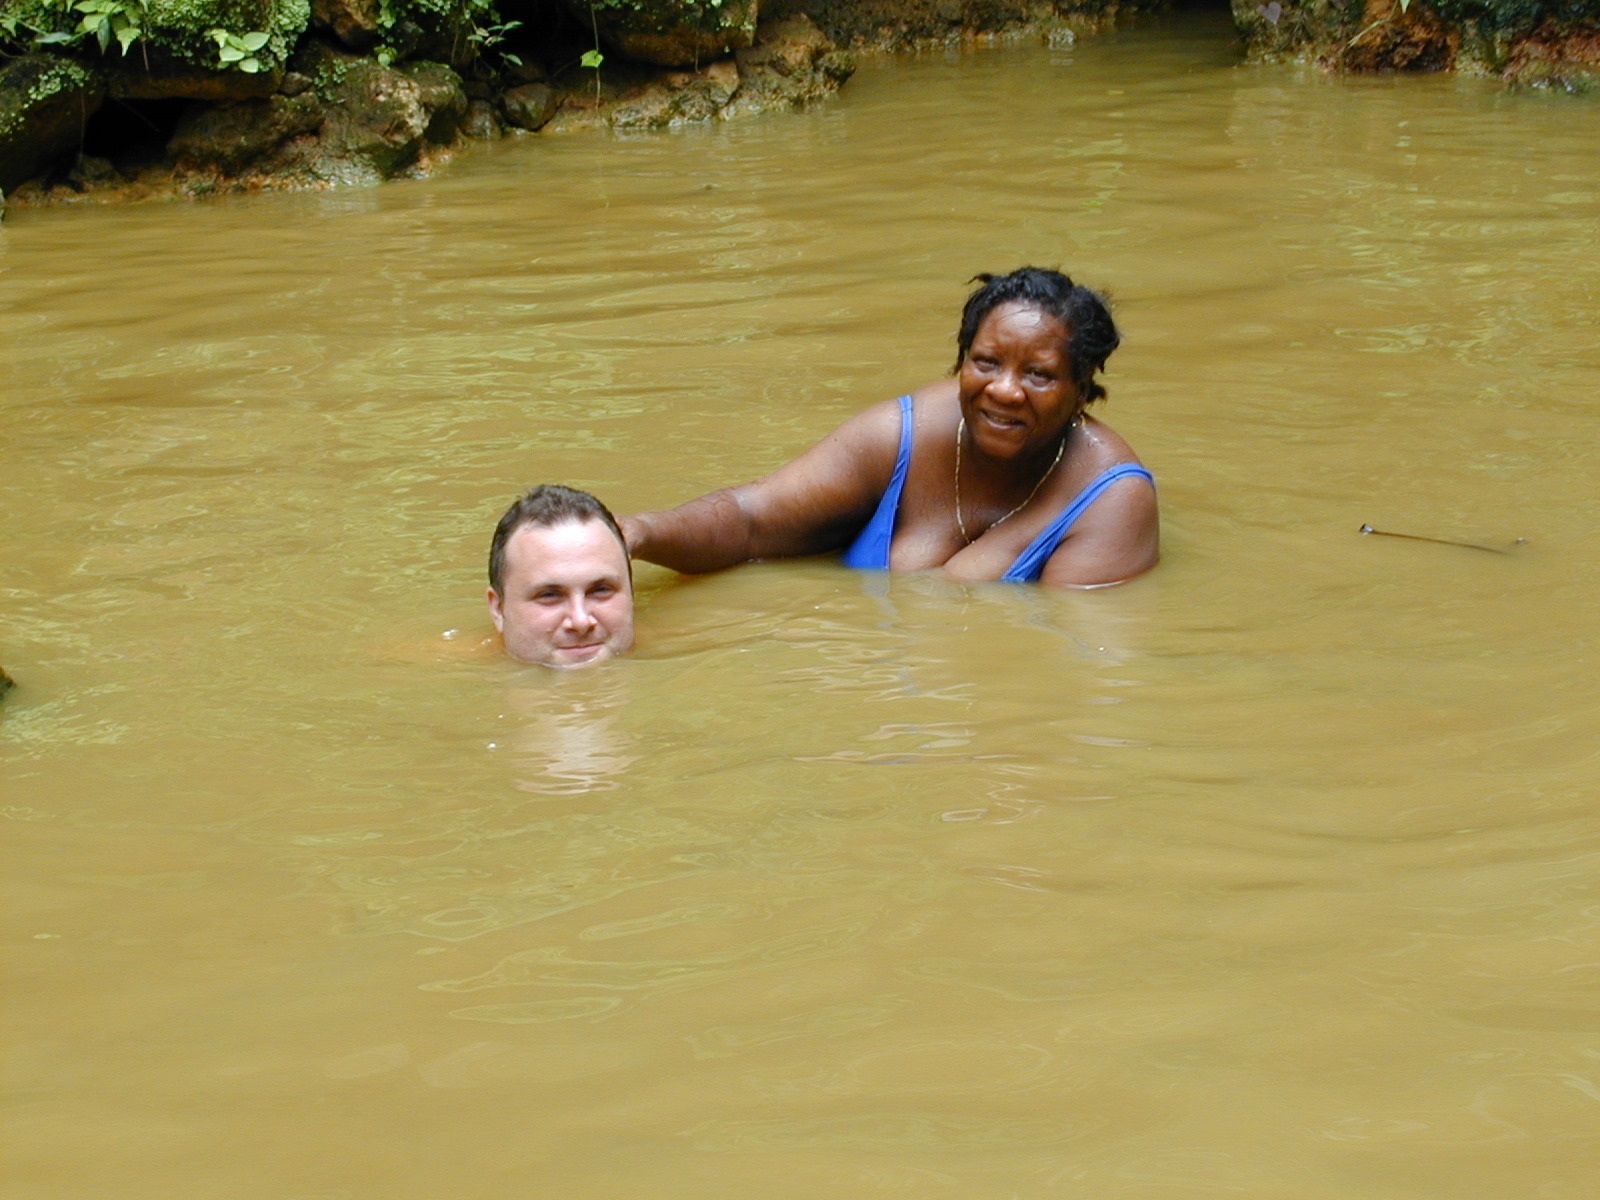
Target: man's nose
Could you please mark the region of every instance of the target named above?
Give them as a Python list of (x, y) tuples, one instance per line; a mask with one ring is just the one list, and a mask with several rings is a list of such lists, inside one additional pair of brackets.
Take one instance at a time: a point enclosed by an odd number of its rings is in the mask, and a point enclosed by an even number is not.
[(569, 602), (567, 610), (567, 623), (573, 628), (579, 630), (586, 630), (592, 627), (595, 622), (586, 597), (580, 595), (575, 597)]

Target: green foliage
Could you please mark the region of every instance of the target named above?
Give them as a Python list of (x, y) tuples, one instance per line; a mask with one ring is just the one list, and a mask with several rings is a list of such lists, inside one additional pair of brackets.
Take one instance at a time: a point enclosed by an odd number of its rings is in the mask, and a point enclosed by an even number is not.
[(214, 28), (207, 31), (207, 35), (213, 39), (219, 50), (219, 62), (222, 67), (232, 67), (244, 73), (258, 73), (263, 67), (257, 55), (269, 42), (271, 36), (262, 30), (236, 35), (220, 28)]
[[(647, 7), (641, 0), (589, 0), (590, 10), (621, 10), (637, 12), (642, 11)], [(717, 10), (723, 8), (724, 0), (675, 0), (676, 6), (688, 14), (694, 14)], [(660, 8), (660, 3), (648, 5), (651, 8)]]
[(8, 45), (27, 50), (51, 46), (69, 46), (93, 41), (104, 54), (115, 41), (123, 54), (144, 35), (148, 11), (147, 0), (43, 0), (32, 5), (9, 5), (0, 16), (0, 38)]
[(312, 80), (312, 88), (325, 104), (334, 102), (338, 90), (346, 80), (354, 63), (361, 61), (335, 57), (330, 54), (315, 57), (310, 63), (297, 64), (301, 70), (308, 71)]
[(0, 47), (28, 48), (65, 40), (69, 35), (54, 33), (40, 26), (35, 15), (16, 5), (5, 5), (0, 11)]
[(146, 8), (145, 0), (79, 0), (72, 7), (75, 12), (82, 14), (77, 32), (82, 35), (93, 35), (101, 51), (106, 52), (112, 40), (116, 41), (125, 56), (130, 45), (142, 35)]
[(305, 0), (287, 0), (272, 6), (275, 29), (237, 33), (218, 25), (216, 18), (260, 9), (196, 0), (13, 0), (6, 4), (0, 19), (0, 41), (23, 52), (50, 47), (93, 47), (103, 54), (115, 43), (125, 57), (135, 45), (160, 45), (188, 62), (207, 63), (206, 41), (216, 45), (215, 69), (231, 69), (252, 74), (268, 68), (267, 50), (276, 37), (280, 57), (307, 22), (310, 7)]
[(497, 0), (379, 0), (377, 22), (382, 40), (372, 55), (386, 67), (421, 50), (430, 54), (447, 53), (453, 60), (463, 47), (470, 47), (474, 53), (489, 50), (505, 61), (520, 63), (520, 59), (500, 48), (508, 35), (521, 25), (519, 21), (501, 21)]
[(1534, 29), (1548, 21), (1563, 24), (1600, 24), (1600, 0), (1430, 0), (1432, 8), (1439, 16), (1452, 23), (1472, 23), (1494, 32), (1514, 33)]
[(605, 57), (601, 50), (597, 23), (593, 3), (590, 8), (591, 28), (594, 39), (593, 48), (584, 52), (579, 61), (581, 67), (595, 71), (594, 79), (596, 103), (599, 103), (601, 96), (601, 82), (600, 69)]
[(522, 22), (516, 21), (480, 24), (473, 22), (466, 36), (479, 51), (493, 51), (499, 59), (517, 66), (522, 66), (522, 60), (519, 56), (504, 49), (502, 44), (510, 33), (521, 27)]

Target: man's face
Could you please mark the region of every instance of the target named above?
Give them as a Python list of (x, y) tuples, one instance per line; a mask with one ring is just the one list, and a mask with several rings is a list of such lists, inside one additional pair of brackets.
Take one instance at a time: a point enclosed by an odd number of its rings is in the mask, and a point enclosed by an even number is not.
[(634, 641), (633, 596), (625, 551), (611, 529), (601, 520), (584, 520), (543, 527), (521, 526), (505, 543), (503, 595), (490, 588), (487, 593), (489, 612), (510, 656), (522, 661), (570, 669), (590, 665), (628, 652)]

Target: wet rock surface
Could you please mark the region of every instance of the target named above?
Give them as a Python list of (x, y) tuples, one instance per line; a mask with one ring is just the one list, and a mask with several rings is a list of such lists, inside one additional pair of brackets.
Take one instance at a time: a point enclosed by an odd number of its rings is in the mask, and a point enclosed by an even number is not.
[(631, 130), (658, 129), (722, 119), (732, 119), (803, 106), (836, 92), (855, 69), (854, 57), (838, 49), (807, 17), (796, 16), (761, 24), (753, 47), (697, 71), (659, 72), (618, 80), (598, 98), (582, 91), (567, 95), (550, 128), (559, 131), (598, 127)]
[(1231, 15), (1246, 40), (1249, 57), (1257, 61), (1302, 61), (1336, 71), (1367, 73), (1454, 71), (1495, 76), (1512, 84), (1580, 92), (1593, 90), (1600, 77), (1600, 0), (1367, 0), (1358, 6), (1344, 6), (1332, 0), (1232, 0)]
[(382, 40), (381, 11), (378, 0), (311, 0), (311, 20), (313, 28), (330, 34), (345, 48), (357, 53), (364, 53), (375, 49)]
[(460, 76), (442, 63), (415, 63), (393, 68), (320, 45), (312, 52), (295, 58), (296, 94), (191, 110), (167, 145), (175, 178), (191, 191), (234, 190), (244, 187), (374, 184), (415, 168), (431, 154), (453, 144), (467, 115), (468, 103)]
[(545, 83), (528, 83), (509, 88), (501, 97), (502, 107), (506, 120), (515, 127), (531, 132), (543, 128), (554, 116), (559, 105), (560, 98), (553, 87)]
[[(801, 12), (810, 17), (825, 36), (843, 46), (862, 48), (907, 49), (927, 45), (959, 41), (976, 34), (993, 34), (1075, 15), (1087, 18), (1110, 16), (1118, 10), (1116, 4), (1031, 4), (1010, 0), (769, 0), (762, 15), (773, 18)], [(1123, 5), (1126, 11), (1155, 5)]]
[(1600, 21), (1593, 27), (1563, 28), (1554, 24), (1540, 28), (1514, 46), (1506, 56), (1499, 72), (1507, 81), (1524, 86), (1585, 94), (1600, 94)]

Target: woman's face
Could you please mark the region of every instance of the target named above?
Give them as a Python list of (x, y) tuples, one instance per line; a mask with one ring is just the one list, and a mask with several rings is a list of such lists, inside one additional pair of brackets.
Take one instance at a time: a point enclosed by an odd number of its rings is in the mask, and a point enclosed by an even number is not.
[(959, 368), (958, 383), (961, 410), (976, 446), (995, 458), (1015, 458), (1055, 449), (1063, 432), (1081, 409), (1079, 390), (1074, 382), (1066, 349), (1069, 330), (1060, 319), (1019, 302), (998, 306), (983, 319)]

